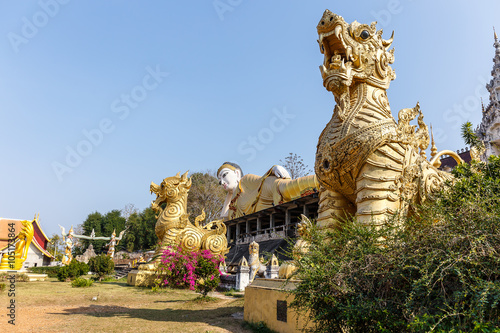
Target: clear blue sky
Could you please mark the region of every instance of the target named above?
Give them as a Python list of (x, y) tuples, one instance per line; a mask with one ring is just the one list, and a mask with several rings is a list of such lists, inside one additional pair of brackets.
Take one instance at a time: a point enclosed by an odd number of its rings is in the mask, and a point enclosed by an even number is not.
[(82, 223), (89, 213), (120, 209), (130, 202), (142, 211), (154, 198), (149, 192), (149, 184), (180, 172), (215, 170), (226, 160), (238, 162), (246, 173), (261, 174), (292, 152), (298, 153), (312, 169), (319, 134), (331, 117), (334, 104), (333, 96), (324, 89), (318, 67), (323, 59), (317, 44), (316, 26), (326, 8), (352, 21), (367, 23), (377, 20), (387, 39), (395, 29), (396, 78), (388, 92), (393, 114), (420, 101), (426, 123), (433, 123), (438, 149), (459, 149), (464, 147), (458, 125), (468, 120), (477, 125), (482, 117), (478, 96), (485, 95), (484, 83), (489, 80), (494, 52), (492, 25), (500, 28), (499, 1), (456, 1), (398, 0), (376, 1), (250, 1), (246, 0), (168, 1), (0, 1), (0, 194), (0, 217), (29, 219), (39, 212), (43, 227), (49, 235), (59, 231), (57, 224), (67, 227)]

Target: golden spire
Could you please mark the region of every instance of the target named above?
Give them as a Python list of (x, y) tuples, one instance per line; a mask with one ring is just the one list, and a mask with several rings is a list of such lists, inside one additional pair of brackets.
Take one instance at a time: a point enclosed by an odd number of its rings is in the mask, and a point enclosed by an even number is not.
[(496, 43), (498, 40), (497, 34), (496, 33), (495, 28), (493, 25), (494, 35), (494, 39)]
[(434, 139), (433, 135), (432, 124), (430, 124), (431, 130), (431, 141), (432, 139), (431, 145), (432, 143), (431, 150), (431, 159), (435, 157), (437, 154), (437, 150)]

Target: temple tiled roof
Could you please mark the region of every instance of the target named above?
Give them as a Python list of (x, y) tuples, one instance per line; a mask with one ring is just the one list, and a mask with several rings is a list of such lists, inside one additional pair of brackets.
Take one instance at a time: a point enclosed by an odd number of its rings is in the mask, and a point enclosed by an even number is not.
[[(15, 227), (15, 236), (17, 237), (18, 233), (21, 231), (22, 227), (21, 221), (23, 220), (16, 219), (0, 218), (0, 252), (6, 249), (8, 245), (8, 234), (9, 224), (14, 223)], [(35, 220), (33, 224), (34, 230), (34, 235), (32, 241), (36, 248), (42, 252), (46, 257), (54, 258), (54, 256), (48, 252), (46, 248), (49, 241), (49, 239), (43, 231), (40, 225), (39, 220)]]

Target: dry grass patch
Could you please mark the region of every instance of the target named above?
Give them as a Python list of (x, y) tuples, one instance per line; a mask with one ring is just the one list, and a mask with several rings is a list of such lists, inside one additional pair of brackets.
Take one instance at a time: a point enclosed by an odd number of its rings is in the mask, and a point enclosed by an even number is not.
[[(88, 288), (72, 288), (70, 283), (52, 279), (44, 282), (16, 283), (16, 330), (23, 332), (90, 332), (94, 331), (111, 332), (230, 332), (252, 332), (241, 327), (242, 320), (234, 318), (232, 314), (243, 313), (243, 298), (234, 298), (215, 293), (216, 300), (208, 302), (197, 300), (198, 294), (187, 290), (166, 290), (154, 293), (148, 289), (128, 286), (125, 281), (97, 283)], [(0, 296), (0, 303), (6, 306), (10, 299), (4, 291)], [(0, 315), (3, 327), (7, 327), (6, 311)], [(92, 301), (95, 296), (98, 301)]]

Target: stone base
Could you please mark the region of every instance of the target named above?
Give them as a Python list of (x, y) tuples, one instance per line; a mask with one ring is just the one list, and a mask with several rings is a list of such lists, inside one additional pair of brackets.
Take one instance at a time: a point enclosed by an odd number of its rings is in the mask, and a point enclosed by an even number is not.
[(42, 274), (26, 273), (22, 273), (28, 276), (29, 280), (29, 282), (36, 281), (46, 281), (44, 280), (48, 278), (48, 275), (46, 274)]
[(127, 280), (127, 284), (132, 286), (143, 287), (151, 287), (154, 285), (154, 281), (156, 277), (156, 275), (154, 271), (142, 270), (133, 270), (128, 273)]
[(264, 322), (268, 328), (281, 333), (294, 332), (299, 332), (306, 327), (312, 328), (312, 324), (306, 325), (305, 319), (297, 316), (296, 312), (287, 307), (293, 299), (292, 295), (287, 294), (287, 290), (293, 290), (296, 286), (297, 282), (291, 281), (283, 288), (285, 280), (281, 279), (259, 279), (254, 280), (250, 285), (245, 288), (244, 309), (244, 320), (253, 323)]

